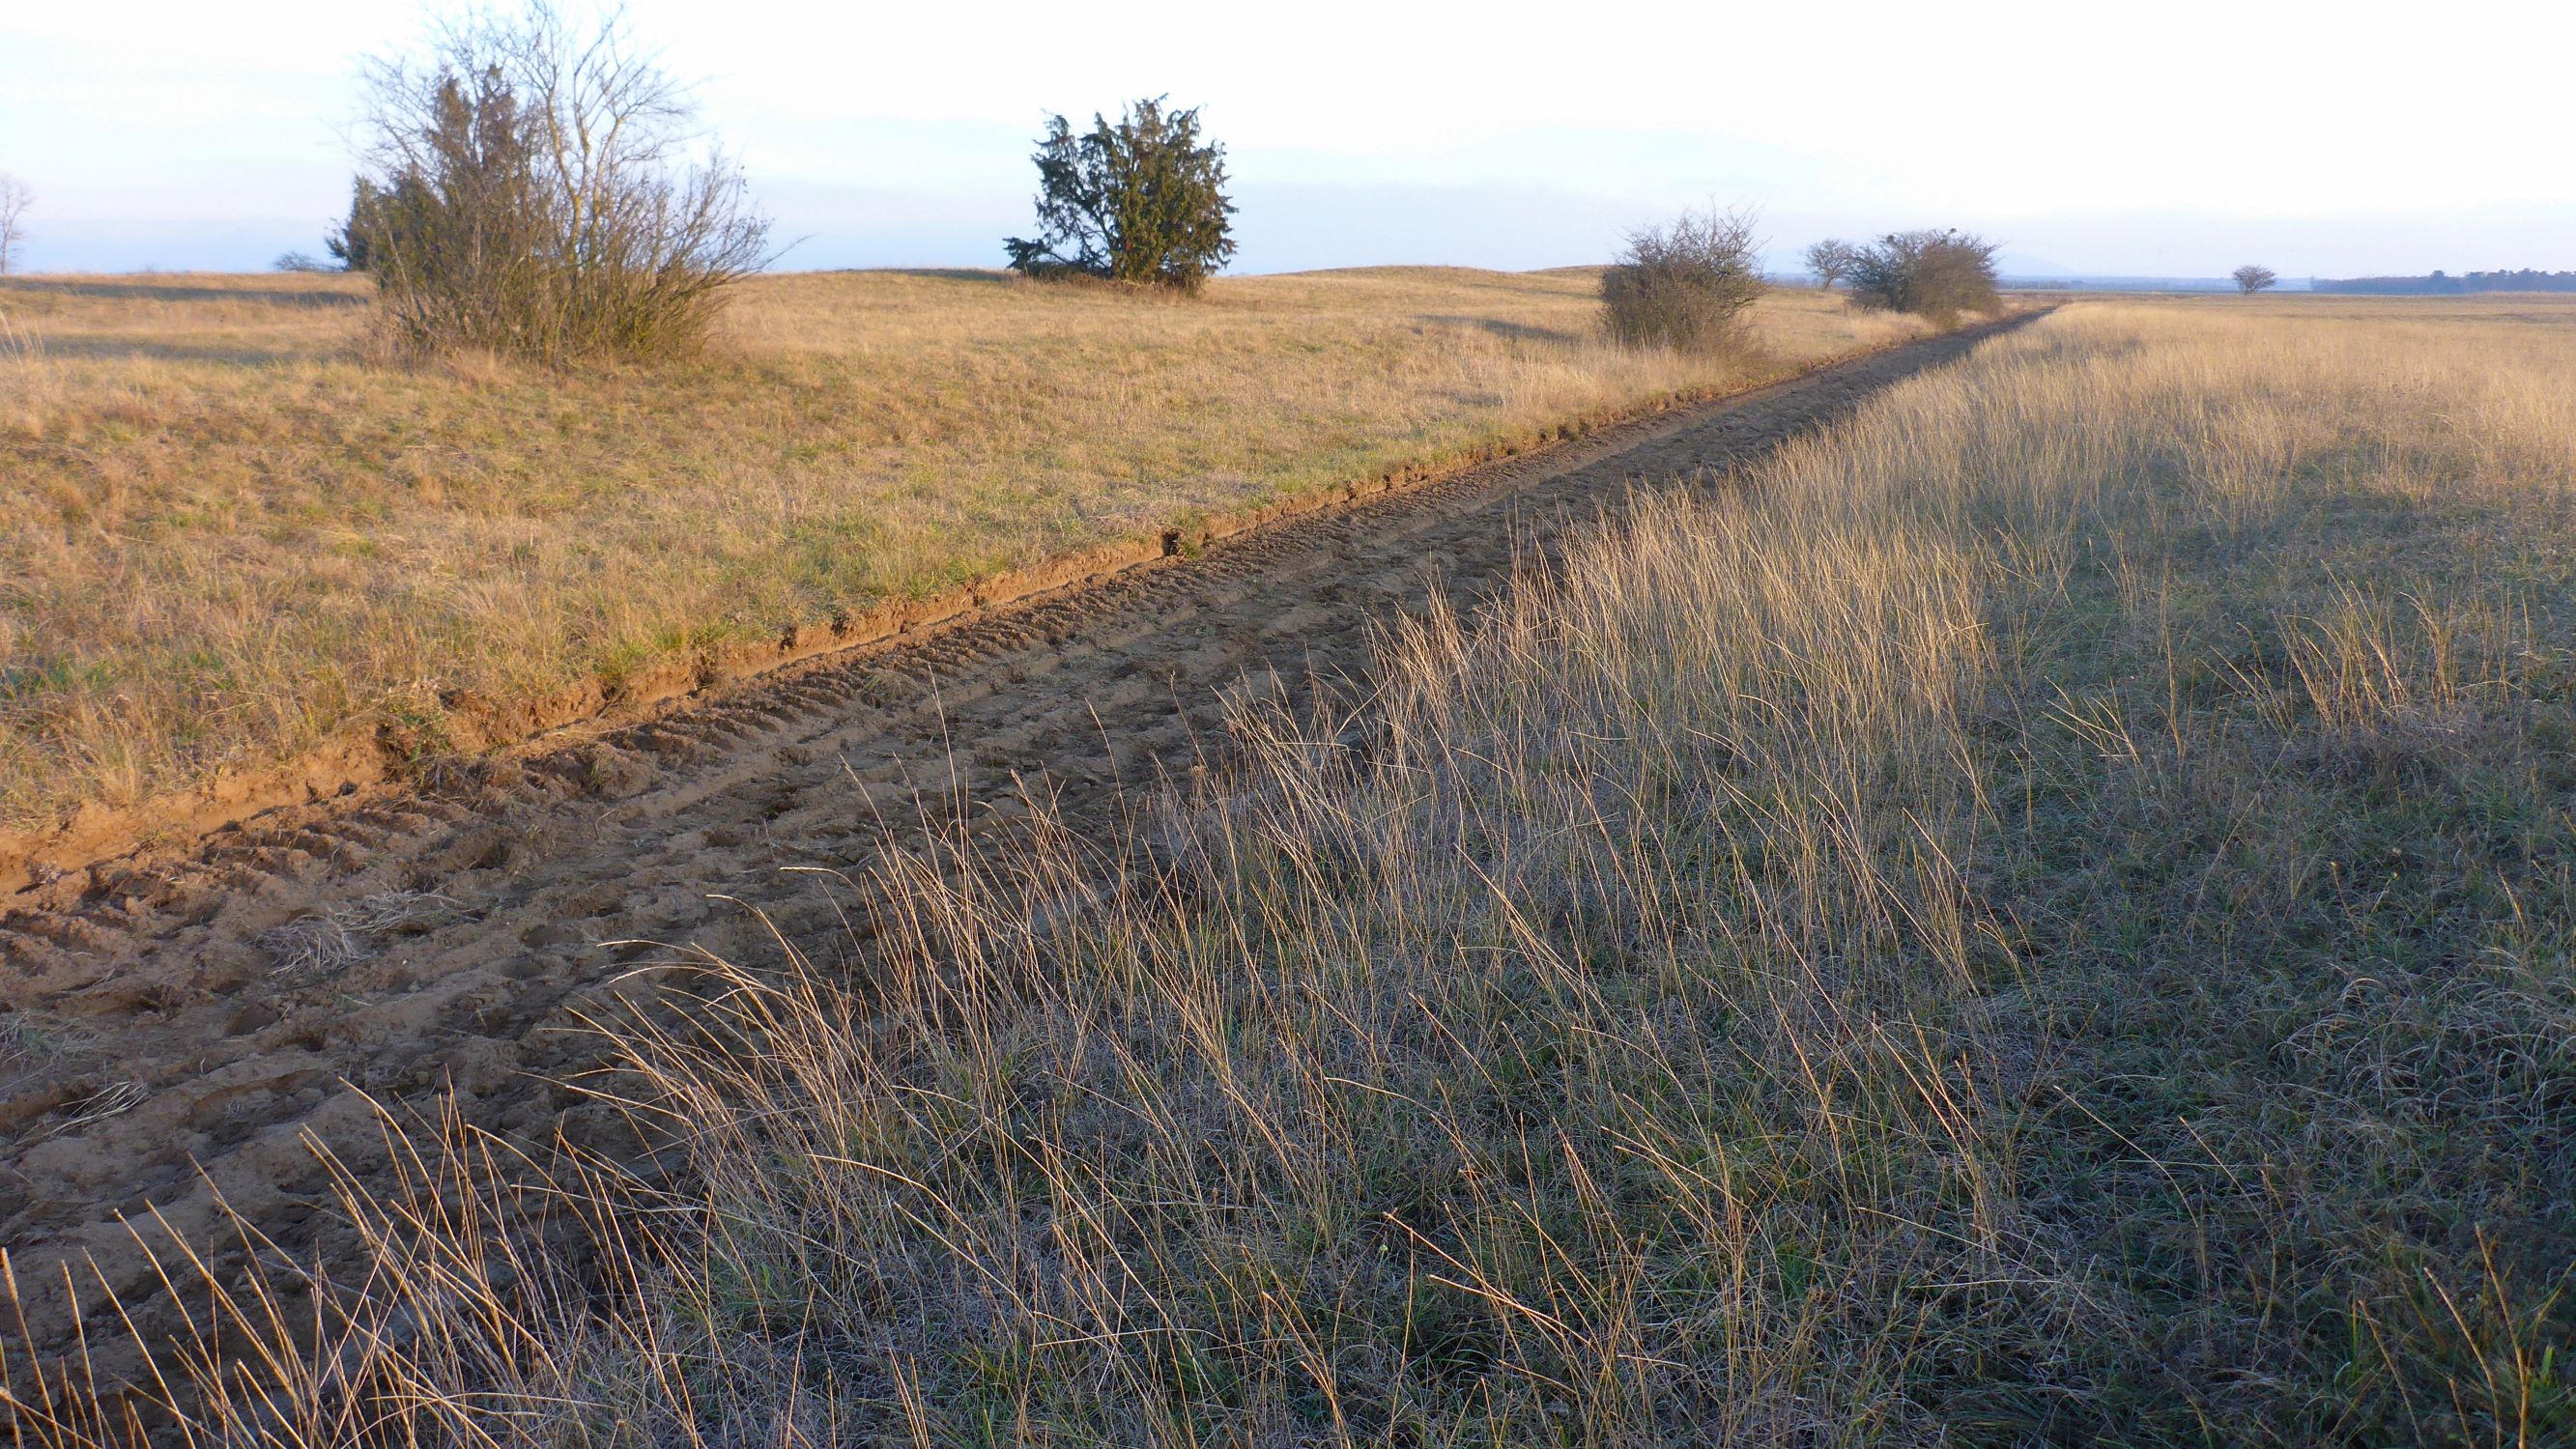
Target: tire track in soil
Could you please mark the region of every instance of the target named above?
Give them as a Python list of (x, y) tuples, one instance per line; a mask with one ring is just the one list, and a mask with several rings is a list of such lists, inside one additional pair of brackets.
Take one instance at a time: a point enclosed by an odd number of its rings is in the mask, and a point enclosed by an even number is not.
[[(1275, 676), (1301, 708), (1312, 680), (1362, 680), (1375, 630), (1442, 587), (1465, 603), (1553, 553), (1554, 522), (1741, 462), (1846, 412), (1862, 398), (2038, 313), (1994, 325), (1904, 345), (1763, 389), (1612, 429), (1347, 507), (1308, 513), (1177, 558), (978, 615), (918, 636), (823, 658), (647, 722), (466, 767), (446, 787), (384, 793), (271, 812), (165, 859), (128, 858), (10, 900), (0, 916), (0, 1233), (39, 1352), (65, 1350), (82, 1328), (105, 1369), (123, 1335), (98, 1281), (143, 1305), (146, 1330), (173, 1323), (120, 1216), (159, 1215), (201, 1245), (227, 1241), (215, 1194), (288, 1251), (329, 1253), (335, 1227), (308, 1133), (354, 1164), (382, 1155), (373, 1109), (349, 1085), (383, 1100), (424, 1104), (449, 1085), (472, 1121), (542, 1135), (578, 1106), (554, 1081), (588, 1063), (573, 1020), (647, 988), (619, 978), (639, 939), (761, 960), (771, 919), (789, 940), (817, 939), (845, 906), (795, 866), (854, 871), (898, 832), (1039, 779), (1074, 824), (1113, 820), (1122, 784), (1222, 755), (1220, 689)], [(355, 936), (356, 959), (298, 959), (282, 930), (320, 914), (362, 918), (371, 908), (394, 922)], [(76, 1266), (86, 1326), (76, 1322), (63, 1271)]]

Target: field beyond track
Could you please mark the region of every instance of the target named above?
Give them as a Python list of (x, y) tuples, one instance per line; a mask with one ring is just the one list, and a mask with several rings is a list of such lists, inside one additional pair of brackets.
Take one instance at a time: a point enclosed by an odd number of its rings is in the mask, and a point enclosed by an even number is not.
[(1759, 363), (1620, 351), (1599, 341), (1593, 274), (1381, 269), (1218, 281), (1195, 301), (965, 272), (794, 274), (748, 284), (711, 359), (678, 368), (563, 375), (482, 357), (411, 369), (366, 358), (367, 283), (331, 276), (19, 278), (0, 287), (0, 834), (43, 830), (79, 807), (124, 808), (364, 735), (405, 756), (483, 743), (721, 657), (1075, 550), (1417, 465), (1439, 466), (1664, 399), (1720, 389), (1917, 330), (1813, 294), (1777, 293), (1758, 307)]

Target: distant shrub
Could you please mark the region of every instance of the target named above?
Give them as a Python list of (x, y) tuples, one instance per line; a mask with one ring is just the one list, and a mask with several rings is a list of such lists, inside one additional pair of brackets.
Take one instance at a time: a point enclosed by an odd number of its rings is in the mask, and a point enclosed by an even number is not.
[(1750, 214), (1712, 210), (1686, 213), (1668, 226), (1648, 226), (1630, 234), (1626, 252), (1602, 274), (1601, 289), (1607, 330), (1614, 339), (1631, 346), (1663, 345), (1686, 351), (1717, 352), (1744, 346), (1742, 314), (1763, 292), (1758, 253), (1761, 245)]
[(2231, 276), (2243, 294), (2248, 295), (2273, 287), (2277, 281), (2277, 274), (2270, 268), (2258, 265), (2249, 264), (2235, 269)]
[(1038, 237), (1004, 239), (1011, 269), (1034, 276), (1077, 274), (1195, 291), (1234, 254), (1223, 147), (1200, 139), (1198, 108), (1166, 111), (1161, 97), (1134, 102), (1114, 125), (1096, 113), (1092, 131), (1076, 136), (1063, 116), (1054, 116), (1034, 158), (1041, 180), (1036, 202)]
[(540, 0), (514, 18), (485, 13), (443, 31), (426, 65), (381, 61), (369, 75), (373, 173), (356, 185), (350, 218), (330, 248), (348, 267), (374, 273), (385, 326), (408, 350), (489, 349), (556, 363), (592, 356), (654, 357), (689, 351), (704, 341), (730, 285), (765, 264), (766, 222), (746, 206), (740, 174), (718, 153), (695, 158), (688, 93), (638, 51), (616, 15), (580, 32)]
[(1811, 245), (1804, 254), (1805, 265), (1816, 278), (1821, 289), (1832, 290), (1836, 282), (1850, 274), (1858, 257), (1859, 249), (1847, 242), (1837, 239), (1826, 239)]
[(1920, 315), (1946, 324), (1965, 312), (1993, 310), (2000, 305), (1994, 257), (2000, 245), (1957, 230), (1918, 230), (1888, 235), (1857, 252), (1851, 268), (1851, 295), (1864, 306)]
[(383, 223), (384, 195), (368, 177), (360, 176), (354, 180), (350, 210), (341, 227), (325, 238), (326, 251), (347, 271), (361, 272), (370, 270), (374, 235)]
[(34, 200), (34, 194), (24, 181), (8, 173), (0, 173), (0, 275), (6, 275), (16, 267), (26, 238), (24, 219)]

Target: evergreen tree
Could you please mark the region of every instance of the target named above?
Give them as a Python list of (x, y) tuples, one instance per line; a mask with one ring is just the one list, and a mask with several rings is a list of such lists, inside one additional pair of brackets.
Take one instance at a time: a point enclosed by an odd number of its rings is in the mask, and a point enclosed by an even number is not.
[(1135, 102), (1114, 125), (1096, 113), (1092, 130), (1077, 136), (1062, 115), (1054, 117), (1033, 158), (1041, 176), (1036, 203), (1038, 237), (1005, 239), (1010, 268), (1030, 275), (1078, 273), (1114, 280), (1195, 290), (1234, 253), (1223, 147), (1201, 141), (1198, 109), (1167, 111), (1161, 97)]

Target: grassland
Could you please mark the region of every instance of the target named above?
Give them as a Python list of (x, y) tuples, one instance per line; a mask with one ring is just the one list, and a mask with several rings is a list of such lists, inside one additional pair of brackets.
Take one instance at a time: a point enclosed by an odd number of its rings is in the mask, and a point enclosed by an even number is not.
[(1538, 434), (1566, 422), (1904, 336), (1911, 324), (1849, 313), (1829, 298), (1782, 292), (1758, 309), (1767, 361), (1718, 363), (1603, 346), (1589, 273), (1527, 275), (1412, 269), (1224, 280), (1193, 302), (1013, 282), (997, 274), (823, 274), (767, 278), (746, 289), (715, 357), (687, 368), (567, 376), (479, 358), (425, 370), (376, 365), (365, 356), (366, 284), (332, 277), (29, 278), (0, 283), (0, 833), (42, 827), (77, 806), (125, 807), (389, 723), (434, 742), (452, 700), (498, 707), (623, 678), (1034, 562), (1060, 551)]
[[(730, 1004), (685, 1034), (628, 1025), (615, 1092), (671, 1143), (677, 1170), (648, 1187), (593, 1163), (533, 1164), (485, 1138), (425, 1139), (412, 1190), (351, 1193), (378, 1246), (342, 1352), (225, 1369), (244, 1441), (327, 1442), (352, 1413), (474, 1443), (2563, 1445), (2576, 1437), (2576, 576), (2576, 306), (2280, 303), (2071, 307), (1699, 496), (1674, 495), (1479, 617), (1435, 616), (1395, 632), (1374, 707), (1355, 728), (1249, 714), (1243, 775), (1156, 818), (1149, 866), (1045, 834), (1009, 868), (897, 857), (862, 892), (876, 968), (854, 980), (798, 957), (709, 966)], [(535, 1201), (553, 1236), (513, 1234)]]

